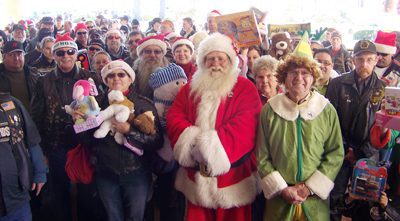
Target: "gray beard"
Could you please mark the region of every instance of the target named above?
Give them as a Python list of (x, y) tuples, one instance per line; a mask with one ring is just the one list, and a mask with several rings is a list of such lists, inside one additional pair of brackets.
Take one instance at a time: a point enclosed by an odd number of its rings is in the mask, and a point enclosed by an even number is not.
[(136, 85), (137, 91), (138, 93), (151, 99), (153, 98), (153, 91), (152, 89), (149, 85), (149, 79), (151, 74), (155, 72), (158, 68), (162, 68), (168, 65), (169, 63), (167, 59), (163, 57), (162, 59), (155, 63), (149, 63), (145, 62), (142, 58), (139, 57), (135, 62), (134, 65), (134, 69), (137, 70), (136, 77)]

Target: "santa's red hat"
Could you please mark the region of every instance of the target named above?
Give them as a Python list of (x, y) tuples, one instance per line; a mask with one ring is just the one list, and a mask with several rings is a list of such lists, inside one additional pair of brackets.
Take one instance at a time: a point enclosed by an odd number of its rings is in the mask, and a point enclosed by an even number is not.
[(179, 38), (176, 38), (172, 45), (172, 52), (174, 52), (177, 46), (184, 45), (188, 46), (191, 50), (191, 54), (193, 54), (194, 50), (194, 45), (189, 39), (181, 37), (177, 37)]
[(75, 27), (75, 32), (76, 32), (81, 29), (85, 29), (87, 32), (88, 30), (87, 26), (83, 23), (78, 23)]
[(222, 14), (217, 10), (213, 10), (207, 14), (207, 17), (212, 17), (221, 16)]
[(70, 33), (68, 32), (64, 33), (66, 34), (61, 35), (57, 35), (56, 38), (54, 45), (52, 47), (52, 52), (56, 51), (57, 49), (66, 47), (73, 48), (77, 50), (78, 50), (77, 44), (74, 41), (70, 36)]
[(151, 36), (144, 38), (138, 42), (137, 50), (137, 54), (140, 55), (144, 48), (151, 45), (159, 46), (162, 50), (164, 56), (167, 52), (167, 45), (164, 40), (164, 36), (160, 35), (154, 35), (156, 36)]
[(378, 53), (391, 54), (395, 54), (396, 52), (396, 33), (392, 32), (390, 33), (379, 31), (378, 32), (376, 38), (374, 42), (376, 46), (376, 50)]

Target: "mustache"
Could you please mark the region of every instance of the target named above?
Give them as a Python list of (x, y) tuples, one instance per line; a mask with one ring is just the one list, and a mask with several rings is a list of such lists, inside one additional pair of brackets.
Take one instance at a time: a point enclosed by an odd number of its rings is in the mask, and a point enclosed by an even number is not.
[(221, 67), (219, 66), (217, 67), (212, 67), (209, 69), (213, 72), (221, 72), (225, 70)]

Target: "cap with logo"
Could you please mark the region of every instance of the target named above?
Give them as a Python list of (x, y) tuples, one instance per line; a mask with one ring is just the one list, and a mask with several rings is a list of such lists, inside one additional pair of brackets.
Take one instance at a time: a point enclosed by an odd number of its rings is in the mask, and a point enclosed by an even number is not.
[(13, 40), (6, 42), (4, 46), (3, 47), (2, 52), (3, 54), (15, 52), (19, 51), (24, 52), (24, 49), (22, 43), (14, 40)]
[(367, 52), (373, 53), (375, 54), (377, 53), (375, 44), (372, 42), (368, 40), (361, 40), (357, 42), (354, 47), (354, 55), (356, 56), (362, 53)]

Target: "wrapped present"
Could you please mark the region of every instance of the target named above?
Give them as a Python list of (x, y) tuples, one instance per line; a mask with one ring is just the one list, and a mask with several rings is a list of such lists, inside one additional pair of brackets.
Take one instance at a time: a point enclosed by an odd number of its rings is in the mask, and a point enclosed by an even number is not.
[(370, 201), (379, 202), (381, 195), (384, 190), (387, 178), (387, 168), (383, 167), (376, 166), (376, 163), (372, 160), (365, 158), (358, 160), (353, 170), (350, 193), (351, 197), (356, 199)]
[(392, 115), (396, 115), (400, 116), (400, 88), (396, 87), (386, 87), (385, 90), (385, 110), (387, 114)]
[(381, 110), (375, 113), (375, 124), (381, 127), (397, 130), (400, 130), (400, 116), (388, 114), (385, 110)]

